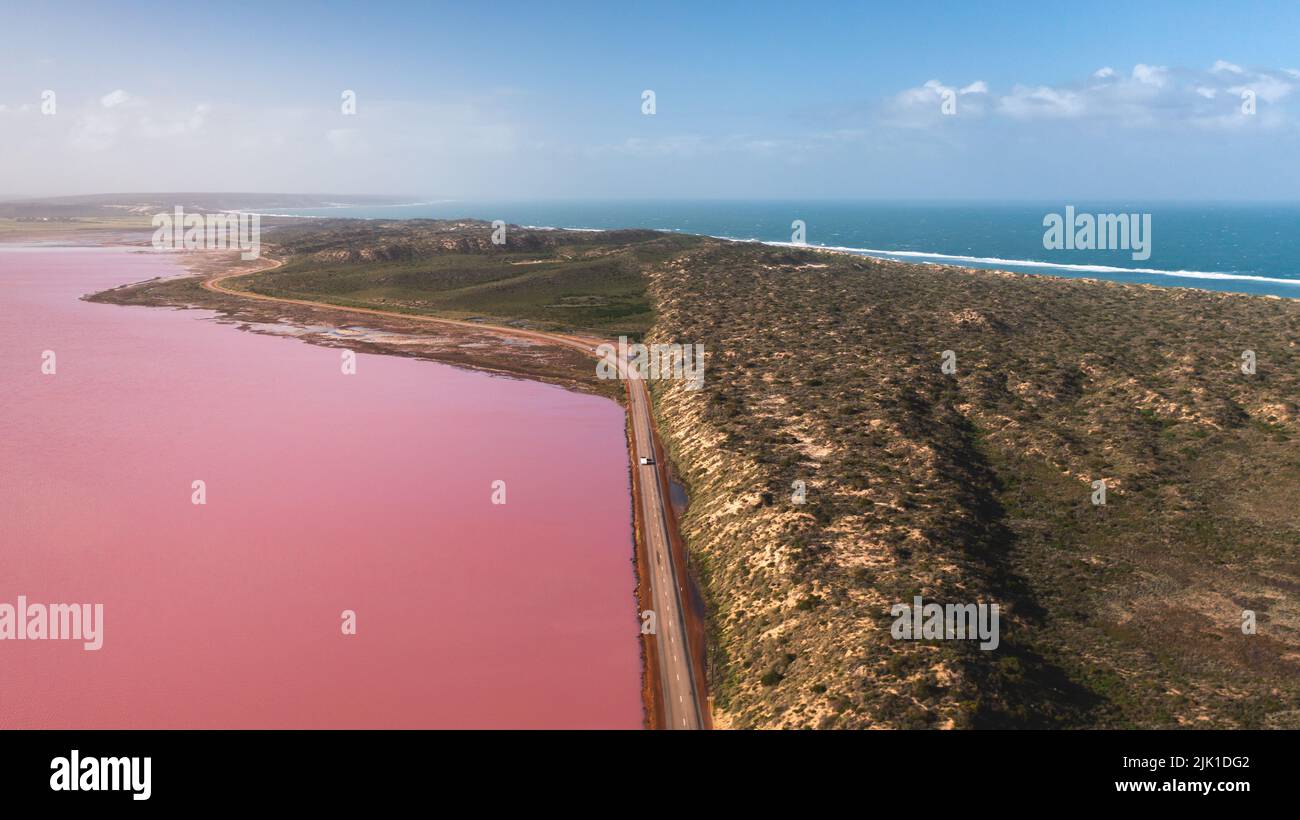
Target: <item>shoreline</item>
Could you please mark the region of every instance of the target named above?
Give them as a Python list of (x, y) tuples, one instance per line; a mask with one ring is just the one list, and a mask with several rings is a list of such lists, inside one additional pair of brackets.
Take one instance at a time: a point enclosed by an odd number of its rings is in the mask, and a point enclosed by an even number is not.
[[(418, 315), (404, 316), (380, 310), (266, 296), (221, 286), (229, 280), (280, 267), (283, 261), (267, 255), (250, 265), (231, 260), (223, 263), (212, 254), (202, 254), (190, 259), (186, 253), (178, 262), (196, 275), (179, 281), (203, 277), (198, 285), (207, 293), (276, 305), (297, 306), (316, 310), (435, 324), (471, 332), (490, 334), (507, 338), (532, 340), (547, 346), (562, 346), (589, 355), (604, 340)], [(642, 513), (643, 491), (637, 472), (630, 379), (623, 379), (621, 393), (627, 394), (622, 402), (597, 390), (585, 389), (579, 381), (563, 381), (556, 386), (584, 393), (601, 395), (623, 405), (627, 431), (627, 448), (633, 516), (631, 531), (635, 582), (634, 595), (642, 612), (652, 608), (651, 562), (647, 547), (646, 522)], [(667, 728), (656, 636), (642, 634), (639, 640), (641, 656), (641, 693), (645, 729)], [(690, 634), (697, 639), (691, 660), (699, 681), (703, 682), (703, 659), (707, 650), (697, 641), (704, 636), (704, 613), (697, 611), (694, 600), (682, 600), (683, 614)], [(685, 545), (678, 530), (677, 510), (666, 510), (673, 562), (695, 588), (696, 580), (686, 572)], [(435, 359), (443, 363), (543, 382), (552, 381), (531, 374), (498, 370)], [(661, 477), (665, 450), (652, 417), (650, 435)], [(156, 279), (140, 283), (131, 283), (87, 297), (94, 301), (115, 301), (98, 298), (116, 291), (149, 285)], [(699, 704), (704, 728), (711, 727), (707, 697), (701, 695)], [(366, 351), (385, 355), (410, 355), (407, 351), (382, 349)], [(193, 305), (198, 308), (222, 311), (221, 306)], [(254, 330), (246, 321), (238, 329)], [(343, 329), (350, 325), (339, 321), (336, 326)], [(344, 339), (343, 346), (358, 348)], [(299, 335), (300, 340), (316, 343)]]
[[(533, 339), (523, 348), (509, 342), (529, 332), (502, 334), (485, 324), (441, 319), (442, 331), (428, 327), (436, 317), (392, 313), (325, 303), (293, 302), (205, 286), (210, 278), (230, 278), (220, 273), (251, 274), (268, 268), (262, 264), (270, 255), (246, 263), (224, 251), (170, 252), (187, 272), (176, 277), (129, 282), (101, 292), (82, 295), (84, 300), (114, 304), (213, 311), (216, 320), (249, 332), (282, 335), (321, 346), (350, 348), (360, 352), (420, 359), (501, 377), (537, 381), (577, 392), (615, 399), (622, 392), (604, 387), (575, 369), (573, 360), (546, 354), (546, 350), (564, 351), (542, 339)], [(106, 242), (85, 247), (117, 247), (140, 250), (138, 244)], [(330, 335), (321, 331), (326, 326), (335, 331), (355, 331), (354, 336)], [(346, 313), (364, 321), (346, 321)]]
[[(697, 684), (698, 706), (703, 728), (711, 728), (712, 723), (705, 671), (707, 650), (702, 643), (706, 635), (704, 613), (697, 610), (699, 597), (694, 576), (689, 572), (685, 544), (679, 530), (677, 513), (666, 497), (659, 499), (669, 508), (662, 511), (667, 530), (670, 558), (676, 569), (676, 577), (685, 578), (695, 594), (682, 599), (674, 590), (682, 620), (690, 636), (688, 644), (692, 648), (687, 657), (691, 678)], [(644, 580), (653, 578), (649, 553), (646, 518), (642, 513), (646, 497), (637, 474), (633, 381), (643, 391), (646, 403), (650, 402), (649, 393), (639, 379), (621, 378), (627, 397), (625, 408), (628, 434), (628, 463), (631, 476), (631, 498), (633, 505), (633, 543), (637, 598), (646, 612), (645, 603), (652, 603), (653, 585)], [(659, 636), (642, 633), (643, 671), (643, 699), (647, 729), (668, 728), (666, 718), (666, 696), (660, 679), (662, 671), (658, 662)], [(594, 356), (601, 339), (489, 325), (481, 326), (458, 320), (433, 317), (419, 317), (424, 321), (459, 327), (470, 327), (514, 338), (528, 338), (576, 349)], [(272, 265), (210, 276), (200, 284), (204, 289), (223, 294), (280, 303), (335, 307), (324, 303), (265, 296), (221, 287), (225, 281), (276, 268), (283, 264), (282, 260), (268, 257)], [(668, 487), (667, 456), (652, 412), (650, 413), (648, 434), (654, 458), (654, 473), (661, 488)], [(337, 306), (337, 310), (375, 315), (392, 315), (385, 311)]]
[[(1133, 269), (1111, 266), (1059, 264), (1027, 260), (1014, 260), (922, 252), (877, 250), (840, 246), (829, 246), (701, 234), (693, 234), (732, 243), (751, 244), (795, 250), (805, 250), (906, 265), (924, 265), (942, 269), (952, 269), (973, 273), (978, 272), (1074, 281), (1096, 282), (1127, 286), (1198, 290), (1211, 293), (1279, 299), (1300, 299), (1300, 279), (1287, 279), (1215, 272), (1187, 271), (1169, 271), (1154, 269)], [(1097, 276), (1058, 274), (1050, 271), (1066, 271), (1125, 274), (1136, 276), (1164, 276), (1213, 281), (1255, 281), (1297, 288), (1294, 296), (1217, 289), (1184, 284), (1161, 284), (1153, 282), (1133, 282)], [(1042, 268), (1042, 272), (1014, 270), (1008, 267), (997, 267), (996, 263), (1012, 266)], [(959, 261), (988, 263), (988, 267), (954, 264)], [(932, 261), (937, 259), (950, 259), (954, 262)], [(917, 257), (910, 260), (895, 257)]]
[[(1017, 260), (920, 252), (865, 249), (837, 246), (807, 245), (785, 242), (714, 237), (736, 242), (755, 242), (774, 247), (807, 249), (896, 262), (903, 264), (920, 264), (943, 267), (1017, 274), (1029, 276), (1049, 276), (1053, 278), (1090, 281), (1100, 281), (1129, 285), (1152, 285), (1157, 287), (1186, 288), (1242, 295), (1300, 299), (1300, 279), (1289, 279), (1230, 273), (1182, 270), (1172, 271), (1158, 269), (1040, 262), (1033, 260)], [(1234, 291), (1224, 291), (1187, 285), (1145, 283), (1079, 275), (1052, 274), (1048, 271), (1072, 271), (1080, 273), (1105, 273), (1175, 277), (1213, 281), (1244, 281), (1286, 285), (1298, 289), (1295, 296)], [(1043, 268), (1043, 273), (1012, 270), (998, 265)], [(953, 264), (961, 261), (986, 264), (990, 267)], [(916, 257), (911, 261), (895, 257)], [(952, 262), (932, 261), (946, 258)]]
[[(635, 615), (627, 551), (626, 456), (617, 450), (623, 419), (613, 404), (512, 378), (510, 382), (389, 357), (358, 356), (360, 376), (344, 379), (339, 370), (340, 351), (232, 332), (204, 311), (122, 309), (83, 301), (81, 295), (137, 279), (184, 274), (176, 260), (126, 247), (36, 249), (3, 253), (5, 302), (14, 312), (7, 347), (35, 358), (44, 346), (58, 351), (58, 378), (21, 365), (7, 370), (14, 428), (33, 435), (12, 441), (6, 462), (50, 479), (12, 495), (17, 583), (70, 589), (59, 600), (102, 602), (119, 628), (91, 668), (67, 653), (33, 655), (16, 678), (11, 723), (38, 728), (53, 725), (40, 679), (69, 677), (78, 708), (54, 721), (63, 726), (219, 728), (641, 728), (640, 659), (629, 634)], [(211, 630), (213, 640), (162, 654), (160, 697), (139, 697), (155, 682), (138, 660), (178, 643), (185, 624), (239, 623), (239, 629)], [(65, 482), (91, 499), (72, 524), (27, 514), (66, 496)], [(188, 494), (194, 476), (223, 488), (217, 505), (191, 512)], [(346, 606), (362, 614), (361, 638), (340, 637), (338, 611)], [(489, 477), (510, 481), (510, 507), (489, 506)], [(210, 680), (238, 696), (188, 698), (188, 681), (201, 688)], [(228, 621), (220, 616), (230, 596), (249, 605)], [(252, 628), (269, 611), (285, 629)], [(515, 609), (539, 616), (522, 634)], [(21, 442), (47, 438), (59, 447), (26, 447)], [(100, 593), (77, 593), (87, 576)], [(576, 497), (568, 488), (598, 482)]]
[[(518, 226), (525, 229), (553, 231), (602, 232), (618, 230), (649, 230), (669, 234), (700, 237), (735, 243), (750, 243), (773, 247), (844, 254), (904, 264), (916, 264), (1045, 276), (1056, 278), (1107, 281), (1124, 284), (1196, 289), (1256, 296), (1272, 296), (1276, 298), (1300, 299), (1300, 279), (1228, 272), (1180, 269), (1134, 268), (1110, 265), (1049, 262), (1031, 259), (1013, 259), (926, 251), (894, 250), (845, 246), (812, 244), (696, 232), (679, 228), (643, 228), (633, 227), (611, 228), (525, 224)], [(1110, 278), (1105, 275), (1141, 277), (1167, 277), (1191, 281), (1260, 283), (1295, 289), (1294, 294), (1254, 293), (1175, 283), (1161, 284)], [(353, 216), (343, 217), (249, 211), (244, 212), (265, 217), (312, 220), (351, 219), (370, 222), (415, 220), (434, 221), (453, 221), (480, 217), (419, 217)], [(384, 207), (413, 207), (413, 205), (396, 205)], [(1039, 269), (1025, 272), (1017, 268)], [(341, 205), (334, 207), (343, 208), (357, 206)]]
[[(1212, 271), (1172, 270), (1096, 265), (1081, 265), (936, 253), (808, 244), (700, 233), (680, 229), (563, 227), (546, 225), (519, 225), (528, 230), (604, 233), (619, 230), (646, 230), (664, 234), (703, 238), (730, 243), (761, 245), (767, 247), (870, 259), (882, 262), (959, 270), (964, 272), (1048, 278), (1058, 280), (1096, 282), (1127, 286), (1199, 291), (1221, 294), (1279, 299), (1300, 299), (1300, 280)], [(85, 242), (92, 246), (123, 244), (136, 246), (146, 244), (153, 228), (138, 226), (92, 226), (64, 228), (67, 223), (31, 223), (52, 225), (49, 230), (0, 232), (0, 245), (50, 242), (83, 244), (79, 240), (101, 240)], [(1182, 280), (1216, 282), (1257, 282), (1295, 288), (1295, 294), (1259, 293), (1198, 286), (1194, 284), (1130, 281), (1104, 276), (1087, 276), (1088, 273), (1177, 278)], [(241, 212), (268, 218), (329, 221), (390, 222), (415, 221), (459, 221), (478, 219), (474, 217), (439, 219), (423, 217), (344, 217), (273, 213), (241, 208)], [(137, 242), (116, 242), (130, 234), (139, 234)], [(1017, 267), (1039, 268), (1032, 271), (1014, 270)], [(412, 207), (407, 204), (383, 207)], [(348, 205), (338, 205), (334, 208), (355, 207)], [(979, 263), (964, 265), (959, 262)]]

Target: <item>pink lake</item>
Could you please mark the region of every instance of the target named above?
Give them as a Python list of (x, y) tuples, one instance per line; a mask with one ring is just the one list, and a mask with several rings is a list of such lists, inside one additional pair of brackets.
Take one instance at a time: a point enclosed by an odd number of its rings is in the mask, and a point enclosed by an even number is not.
[[(624, 411), (609, 400), (416, 360), (358, 354), (356, 375), (342, 375), (339, 350), (246, 332), (212, 321), (211, 313), (91, 304), (78, 297), (115, 285), (178, 272), (169, 258), (118, 248), (0, 248), (0, 603), (103, 603), (104, 647), (86, 652), (79, 641), (0, 640), (0, 728), (427, 728), (640, 727), (642, 718)], [(506, 481), (507, 504), (491, 504), (492, 481)], [(356, 612), (357, 635), (342, 635), (342, 611)], [(194, 480), (206, 481), (207, 505), (190, 502)], [(44, 350), (57, 354), (57, 375), (40, 372)]]

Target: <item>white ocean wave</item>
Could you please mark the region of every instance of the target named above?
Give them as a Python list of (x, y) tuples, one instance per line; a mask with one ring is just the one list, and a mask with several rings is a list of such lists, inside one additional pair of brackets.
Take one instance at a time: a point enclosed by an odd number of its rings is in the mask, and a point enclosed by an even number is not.
[(912, 251), (898, 251), (841, 246), (798, 244), (789, 242), (767, 241), (729, 237), (714, 237), (731, 241), (754, 242), (774, 246), (831, 250), (870, 256), (927, 260), (941, 260), (945, 263), (962, 263), (1066, 270), (1087, 273), (1117, 273), (1144, 274), (1203, 279), (1256, 281), (1300, 287), (1300, 279), (1291, 279), (1212, 271), (1166, 270), (1150, 268), (1134, 268), (1100, 265), (1076, 264), (943, 254), (939, 253)]

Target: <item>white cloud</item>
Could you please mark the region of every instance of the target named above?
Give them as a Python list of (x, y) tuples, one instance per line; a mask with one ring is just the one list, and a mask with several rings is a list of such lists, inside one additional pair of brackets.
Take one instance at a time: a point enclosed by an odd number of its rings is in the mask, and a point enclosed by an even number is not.
[(1258, 99), (1271, 103), (1278, 102), (1290, 94), (1295, 85), (1274, 76), (1263, 74), (1257, 74), (1244, 83), (1240, 83), (1231, 87), (1227, 90), (1240, 97), (1244, 91), (1249, 90), (1254, 92)]
[[(1107, 65), (1079, 81), (1061, 85), (1015, 84), (1008, 93), (994, 94), (983, 81), (976, 81), (957, 93), (979, 94), (971, 100), (990, 99), (989, 112), (1017, 120), (1098, 120), (1130, 127), (1191, 126), (1201, 128), (1270, 128), (1300, 123), (1293, 106), (1286, 107), (1300, 83), (1300, 71), (1285, 69), (1253, 71), (1219, 59), (1211, 68), (1197, 71), (1139, 63), (1126, 76)], [(904, 90), (893, 98), (882, 115), (885, 122), (906, 127), (930, 127), (942, 121), (935, 115), (940, 98), (953, 89), (934, 79), (919, 87)], [(1240, 104), (1248, 91), (1268, 110), (1257, 109), (1258, 116), (1248, 116)], [(961, 113), (981, 113), (980, 102), (971, 107), (963, 95)]]
[(503, 185), (526, 177), (532, 187), (546, 173), (547, 163), (519, 140), (524, 131), (503, 104), (479, 98), (433, 103), (371, 100), (356, 117), (343, 116), (336, 106), (197, 104), (187, 95), (168, 100), (131, 98), (106, 107), (100, 97), (61, 97), (57, 116), (42, 116), (37, 103), (20, 112), (10, 100), (10, 111), (0, 115), (0, 153), (11, 172), (4, 180), (6, 190), (50, 191), (49, 168), (59, 167), (61, 179), (81, 190), (186, 190), (257, 189), (415, 192)]
[(212, 107), (206, 104), (198, 104), (187, 114), (179, 114), (164, 118), (155, 118), (147, 115), (142, 117), (138, 124), (138, 130), (141, 135), (151, 139), (161, 139), (181, 136), (199, 131), (203, 126)]
[(1168, 77), (1168, 69), (1163, 66), (1150, 66), (1143, 64), (1136, 64), (1132, 73), (1133, 78), (1141, 83), (1158, 87), (1163, 87), (1167, 81)]
[(888, 122), (896, 126), (926, 128), (950, 118), (946, 113), (965, 118), (977, 118), (983, 115), (987, 107), (988, 84), (982, 80), (976, 80), (958, 89), (934, 78), (917, 87), (906, 89), (893, 97), (887, 104), (885, 115)]
[(1032, 87), (1016, 86), (1011, 93), (1000, 98), (999, 103), (1000, 111), (1012, 117), (1021, 119), (1036, 118), (1069, 118), (1081, 116), (1085, 110), (1085, 100), (1081, 94), (1074, 91), (1043, 86)]
[(117, 89), (101, 97), (100, 102), (104, 108), (113, 108), (122, 104), (130, 100), (130, 95), (122, 89)]

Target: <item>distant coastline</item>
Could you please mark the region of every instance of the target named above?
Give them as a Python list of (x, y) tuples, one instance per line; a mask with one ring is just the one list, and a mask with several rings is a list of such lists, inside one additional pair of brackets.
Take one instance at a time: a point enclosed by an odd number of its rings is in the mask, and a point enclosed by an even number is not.
[[(1073, 278), (1096, 278), (1119, 282), (1300, 298), (1300, 237), (1291, 226), (1300, 223), (1300, 205), (1295, 203), (1241, 204), (1205, 203), (1107, 203), (1094, 206), (1099, 211), (1150, 210), (1155, 216), (1155, 252), (1147, 264), (1129, 265), (1127, 253), (1101, 250), (1051, 251), (1043, 249), (1041, 215), (1062, 206), (1052, 203), (948, 203), (807, 202), (587, 201), (523, 202), (444, 199), (403, 205), (339, 205), (326, 209), (279, 209), (264, 216), (369, 219), (498, 219), (530, 229), (599, 231), (620, 228), (640, 228), (782, 247), (797, 246), (921, 264), (951, 265)], [(791, 241), (790, 223), (796, 218), (807, 224), (806, 246)]]

